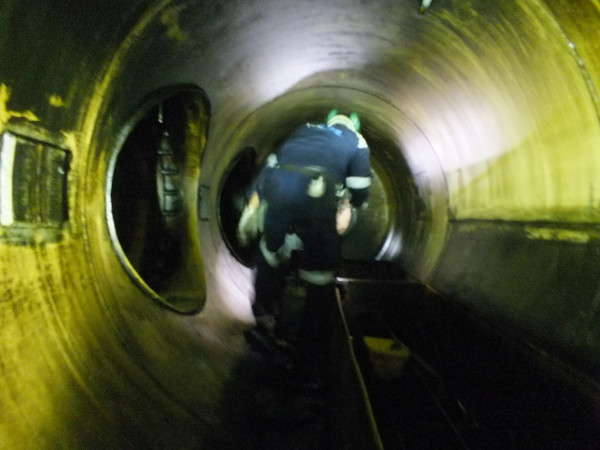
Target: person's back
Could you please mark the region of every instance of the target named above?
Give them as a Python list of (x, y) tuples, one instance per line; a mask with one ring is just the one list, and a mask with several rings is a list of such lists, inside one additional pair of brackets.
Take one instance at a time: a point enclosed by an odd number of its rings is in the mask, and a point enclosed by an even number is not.
[[(335, 241), (337, 231), (334, 220), (339, 200), (343, 197), (349, 198), (353, 206), (360, 207), (366, 199), (371, 178), (371, 171), (368, 146), (361, 135), (347, 123), (336, 122), (336, 118), (348, 119), (344, 116), (334, 115), (326, 124), (306, 124), (300, 127), (279, 146), (272, 162), (273, 166), (266, 174), (263, 185), (261, 195), (267, 202), (271, 211), (265, 222), (267, 248), (272, 252), (281, 246), (286, 234), (291, 228), (296, 228), (302, 240)], [(348, 197), (346, 189), (353, 195)]]
[[(358, 207), (365, 203), (371, 181), (371, 173), (369, 149), (359, 130), (358, 117), (339, 115), (334, 109), (325, 124), (307, 124), (300, 127), (281, 144), (274, 155), (270, 156), (258, 183), (258, 196), (265, 209), (263, 233), (256, 256), (254, 313), (259, 327), (272, 322), (266, 319), (276, 314), (275, 306), (281, 299), (290, 256), (289, 238), (295, 234), (300, 238), (302, 249), (298, 267), (298, 276), (306, 285), (306, 301), (295, 349), (299, 365), (311, 366), (310, 359), (324, 360), (317, 350), (325, 350), (332, 308), (335, 304), (334, 271), (341, 254), (341, 236), (336, 222), (341, 203)], [(245, 223), (243, 217), (237, 230), (243, 235)]]
[(339, 183), (343, 183), (349, 170), (359, 174), (359, 163), (363, 163), (361, 175), (370, 176), (368, 160), (368, 153), (360, 150), (359, 141), (357, 134), (342, 126), (329, 127), (323, 124), (316, 125), (306, 124), (296, 130), (279, 148), (277, 152), (278, 164), (283, 167), (289, 165), (323, 168), (332, 179)]

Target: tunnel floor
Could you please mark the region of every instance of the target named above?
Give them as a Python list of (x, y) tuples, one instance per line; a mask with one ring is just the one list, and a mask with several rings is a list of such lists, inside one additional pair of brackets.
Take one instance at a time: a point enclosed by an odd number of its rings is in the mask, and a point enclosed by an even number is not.
[[(223, 413), (225, 421), (214, 448), (231, 449), (366, 449), (371, 448), (404, 449), (442, 448), (448, 449), (565, 448), (596, 448), (600, 438), (600, 402), (584, 394), (580, 387), (540, 362), (538, 356), (425, 286), (398, 273), (385, 264), (364, 266), (352, 264), (339, 272), (338, 287), (341, 314), (335, 325), (333, 375), (330, 391), (308, 389), (285, 368), (285, 358), (274, 356), (251, 339), (228, 388)], [(374, 340), (388, 348), (372, 348)]]
[[(292, 367), (292, 351), (289, 345), (274, 340), (255, 330), (246, 330), (244, 334), (246, 345), (245, 353), (239, 361), (226, 391), (222, 414), (223, 426), (211, 448), (228, 449), (322, 449), (337, 448), (329, 439), (329, 420), (331, 413), (331, 391), (298, 376)], [(293, 282), (289, 282), (285, 301), (292, 313), (286, 316), (288, 320), (295, 320), (294, 314), (298, 312), (294, 305), (302, 302), (303, 290)]]
[[(596, 448), (600, 439), (600, 403), (598, 395), (592, 395), (583, 384), (553, 366), (554, 362), (546, 360), (542, 352), (498, 329), (418, 282), (405, 278), (392, 281), (355, 280), (342, 286), (344, 313), (349, 324), (355, 351), (369, 394), (375, 417), (385, 448), (392, 449), (452, 448), (463, 449), (499, 449), (518, 448), (537, 449)], [(404, 348), (405, 352), (397, 352), (403, 363), (390, 373), (389, 363), (373, 357), (373, 350), (366, 345), (364, 337), (380, 337)]]
[(225, 412), (227, 419), (216, 441), (210, 448), (231, 449), (323, 449), (336, 447), (327, 443), (328, 417), (327, 394), (292, 382), (285, 371), (262, 354), (254, 350), (250, 350), (236, 370), (236, 381), (229, 386)]

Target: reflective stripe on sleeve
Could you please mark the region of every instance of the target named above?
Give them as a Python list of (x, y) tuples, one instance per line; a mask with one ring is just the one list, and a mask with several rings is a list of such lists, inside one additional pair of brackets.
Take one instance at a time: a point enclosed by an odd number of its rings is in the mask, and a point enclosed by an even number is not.
[(266, 246), (266, 242), (263, 235), (260, 241), (260, 249), (262, 254), (266, 261), (271, 267), (275, 268), (279, 267), (281, 261), (277, 254), (277, 253), (269, 251)]
[(359, 133), (356, 133), (358, 138), (358, 148), (363, 149), (367, 149), (368, 147), (368, 145), (366, 141), (363, 136)]
[(346, 178), (346, 185), (348, 188), (355, 189), (363, 189), (369, 187), (371, 184), (371, 177), (364, 177), (352, 176)]
[(311, 284), (315, 285), (324, 286), (331, 283), (335, 282), (334, 271), (311, 271), (300, 269), (298, 271), (299, 278)]

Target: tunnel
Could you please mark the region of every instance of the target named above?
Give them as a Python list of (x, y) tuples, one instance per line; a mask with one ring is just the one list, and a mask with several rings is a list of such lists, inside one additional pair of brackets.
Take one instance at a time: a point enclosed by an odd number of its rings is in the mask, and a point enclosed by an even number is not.
[[(228, 395), (245, 348), (243, 331), (253, 325), (251, 253), (234, 239), (244, 189), (274, 147), (302, 122), (322, 122), (331, 108), (358, 113), (370, 149), (374, 175), (370, 203), (343, 243), (345, 266), (338, 275), (340, 385), (348, 389), (334, 425), (335, 448), (594, 448), (600, 433), (600, 188), (596, 170), (600, 168), (600, 4), (594, 0), (404, 0), (260, 1), (109, 0), (65, 1), (5, 0), (0, 3), (0, 448), (224, 448), (217, 439), (228, 431), (227, 417), (243, 406)], [(454, 409), (462, 419), (451, 422), (453, 441), (429, 421), (414, 419), (428, 407), (419, 396), (411, 402), (392, 380), (377, 382), (352, 338), (383, 333), (390, 327), (412, 349), (427, 387), (436, 387), (432, 401), (446, 420)], [(236, 448), (294, 448), (289, 442), (253, 447), (251, 437), (241, 437)]]

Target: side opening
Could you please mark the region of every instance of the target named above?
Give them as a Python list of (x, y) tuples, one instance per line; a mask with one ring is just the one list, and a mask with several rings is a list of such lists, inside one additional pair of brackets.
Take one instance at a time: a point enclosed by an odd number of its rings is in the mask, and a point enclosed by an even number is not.
[(186, 88), (156, 94), (137, 111), (130, 127), (124, 133), (123, 144), (113, 157), (109, 173), (107, 204), (109, 230), (118, 256), (132, 279), (153, 299), (175, 311), (188, 314), (198, 312), (202, 307), (206, 298), (204, 274), (197, 230), (197, 190), (202, 152), (205, 144), (208, 116), (205, 98), (199, 90)]

